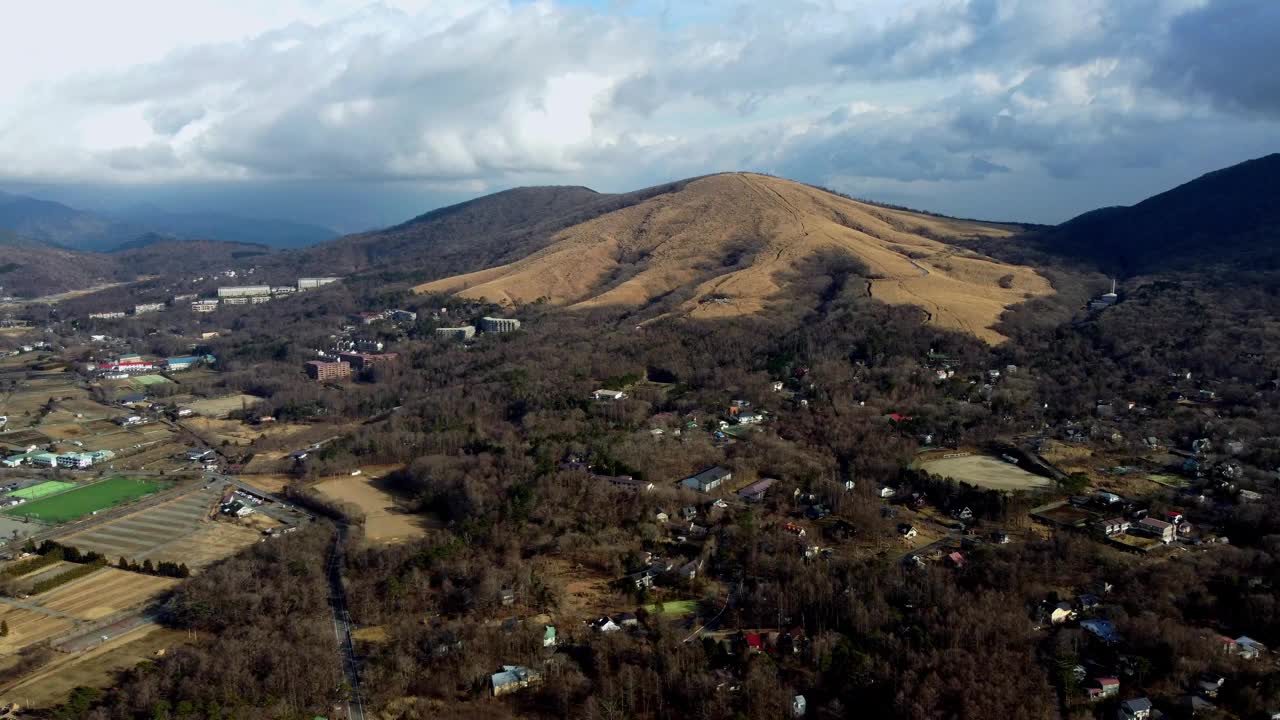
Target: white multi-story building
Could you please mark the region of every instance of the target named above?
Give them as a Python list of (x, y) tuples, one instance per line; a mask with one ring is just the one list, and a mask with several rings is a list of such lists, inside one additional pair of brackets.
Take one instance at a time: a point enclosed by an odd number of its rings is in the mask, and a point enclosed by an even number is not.
[(191, 303), (191, 310), (198, 313), (207, 313), (216, 311), (219, 305), (219, 299), (201, 299)]
[(270, 296), (271, 292), (271, 287), (266, 285), (257, 285), (253, 286), (224, 286), (217, 289), (218, 298), (254, 297), (257, 296)]
[(142, 304), (135, 305), (134, 312), (135, 315), (161, 311), (165, 309), (165, 303), (144, 303)]
[(328, 284), (339, 281), (341, 277), (304, 277), (297, 280), (297, 289), (301, 291), (316, 288)]
[(505, 318), (483, 317), (480, 321), (480, 327), (484, 332), (497, 333), (512, 332), (518, 330), (521, 325), (520, 320), (512, 318)]
[(126, 313), (122, 311), (109, 312), (91, 313), (87, 316), (91, 319), (117, 319), (126, 317)]

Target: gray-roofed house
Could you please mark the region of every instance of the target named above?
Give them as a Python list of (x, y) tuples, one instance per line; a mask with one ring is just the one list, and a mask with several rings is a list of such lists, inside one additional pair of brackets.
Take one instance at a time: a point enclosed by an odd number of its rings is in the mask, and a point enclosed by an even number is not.
[(717, 466), (705, 470), (680, 482), (683, 487), (700, 492), (710, 492), (726, 482), (732, 479), (732, 472), (725, 468)]
[(764, 478), (753, 483), (738, 491), (739, 497), (748, 502), (759, 502), (763, 500), (767, 491), (778, 481), (773, 478)]
[(1118, 720), (1150, 720), (1153, 707), (1151, 702), (1146, 697), (1127, 700), (1122, 702), (1117, 713)]

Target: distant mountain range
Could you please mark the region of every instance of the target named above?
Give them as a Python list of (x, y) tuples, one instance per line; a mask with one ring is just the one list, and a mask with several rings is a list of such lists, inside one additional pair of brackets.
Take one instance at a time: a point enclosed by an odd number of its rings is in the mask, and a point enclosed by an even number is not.
[(115, 213), (104, 213), (81, 210), (57, 202), (0, 192), (0, 228), (32, 241), (66, 249), (97, 252), (117, 250), (140, 239), (161, 237), (173, 239), (209, 240), (261, 244), (275, 248), (298, 248), (338, 238), (338, 232), (319, 226), (280, 220), (265, 220), (212, 212), (174, 213), (150, 206), (139, 206)]
[[(702, 316), (754, 311), (831, 276), (832, 258), (846, 258), (848, 273), (866, 279), (871, 295), (890, 303), (918, 305), (937, 323), (995, 340), (990, 319), (1008, 304), (1046, 291), (1035, 268), (1063, 261), (1121, 276), (1217, 268), (1265, 271), (1280, 267), (1280, 157), (1274, 154), (1217, 171), (1129, 207), (1103, 208), (1050, 228), (964, 221), (858, 201), (798, 183), (745, 172), (686, 179), (624, 194), (604, 194), (579, 186), (516, 188), (433, 211), (385, 230), (338, 237), (326, 228), (210, 213), (171, 213), (144, 207), (108, 217), (33, 198), (0, 194), (0, 283), (8, 294), (49, 294), (149, 272), (198, 272), (214, 264), (229, 267), (251, 264), (278, 275), (367, 273), (384, 282), (410, 282), (427, 291), (446, 291), (515, 302), (546, 301), (580, 307), (612, 306), (644, 316), (671, 312)], [(254, 242), (180, 242), (191, 236)], [(306, 247), (276, 248), (319, 241)]]

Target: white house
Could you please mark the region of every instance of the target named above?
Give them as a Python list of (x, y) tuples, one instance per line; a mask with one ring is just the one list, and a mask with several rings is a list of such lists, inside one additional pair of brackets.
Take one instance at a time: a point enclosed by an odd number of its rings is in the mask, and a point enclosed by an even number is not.
[(627, 398), (627, 394), (622, 391), (603, 389), (597, 389), (592, 394), (592, 399), (596, 400), (619, 401)]

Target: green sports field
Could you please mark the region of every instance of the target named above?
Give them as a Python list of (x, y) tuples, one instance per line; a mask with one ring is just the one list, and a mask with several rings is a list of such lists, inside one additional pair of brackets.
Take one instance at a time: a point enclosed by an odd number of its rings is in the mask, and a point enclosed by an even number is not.
[(9, 493), (10, 497), (20, 498), (24, 500), (35, 500), (40, 498), (76, 488), (76, 484), (67, 482), (57, 481), (46, 481), (41, 483)]
[(134, 500), (162, 489), (161, 483), (117, 477), (88, 485), (20, 505), (4, 511), (5, 515), (23, 517), (55, 524), (75, 520), (97, 511)]
[[(696, 613), (700, 602), (696, 600), (675, 600), (662, 603), (661, 614), (668, 615), (688, 615)], [(645, 609), (650, 613), (659, 613), (658, 603), (645, 606)]]

